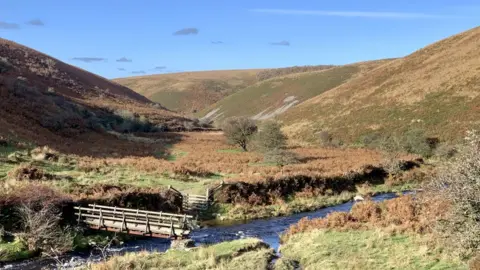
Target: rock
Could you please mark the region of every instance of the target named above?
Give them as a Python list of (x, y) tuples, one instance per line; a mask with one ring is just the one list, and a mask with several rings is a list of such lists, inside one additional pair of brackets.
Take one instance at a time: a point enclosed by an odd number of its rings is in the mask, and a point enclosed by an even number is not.
[(360, 201), (364, 201), (365, 200), (364, 197), (361, 196), (361, 195), (357, 195), (352, 199), (356, 202)]
[(195, 247), (195, 242), (191, 239), (180, 239), (176, 240), (172, 240), (171, 242), (170, 249), (179, 250), (186, 250), (190, 248)]

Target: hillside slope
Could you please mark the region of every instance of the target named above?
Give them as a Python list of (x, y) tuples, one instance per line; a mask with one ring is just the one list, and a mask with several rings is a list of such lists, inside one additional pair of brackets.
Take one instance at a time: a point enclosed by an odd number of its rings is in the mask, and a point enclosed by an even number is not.
[(15, 138), (41, 144), (45, 144), (53, 142), (57, 144), (68, 144), (66, 140), (73, 142), (81, 135), (86, 135), (94, 133), (100, 134), (109, 128), (114, 128), (123, 121), (117, 112), (127, 113), (133, 116), (142, 116), (149, 119), (153, 124), (163, 124), (174, 128), (176, 121), (182, 121), (180, 116), (166, 110), (159, 105), (152, 104), (147, 98), (125, 87), (93, 74), (67, 64), (29, 48), (0, 38), (0, 137)]
[(236, 91), (254, 83), (256, 80), (256, 75), (259, 70), (230, 70), (212, 71), (190, 72), (167, 74), (123, 78), (113, 80), (119, 83), (130, 88), (154, 101), (165, 105), (168, 109), (189, 114), (201, 109)]
[(291, 74), (328, 69), (332, 65), (317, 65), (315, 66), (298, 66), (282, 68), (266, 69), (228, 70), (189, 72), (166, 74), (134, 77), (115, 79), (115, 81), (132, 89), (154, 101), (165, 105), (168, 109), (186, 114), (190, 114), (195, 113), (204, 109), (227, 96), (256, 83), (262, 81), (275, 77)]
[(217, 120), (232, 116), (248, 116), (260, 120), (269, 119), (281, 114), (288, 110), (295, 105), (335, 87), (357, 76), (388, 61), (387, 59), (380, 61), (374, 61), (342, 66), (332, 67), (324, 70), (291, 74), (285, 76), (275, 77), (257, 83), (233, 94), (212, 105), (198, 114), (198, 116)]
[(316, 131), (327, 130), (335, 136), (348, 142), (353, 142), (363, 135), (382, 132), (387, 134), (398, 133), (411, 129), (424, 129), (428, 135), (446, 139), (455, 139), (463, 136), (466, 129), (479, 127), (480, 107), (480, 28), (476, 28), (433, 44), (405, 57), (391, 62), (309, 100), (290, 110), (282, 116), (288, 131), (293, 133), (303, 128)]

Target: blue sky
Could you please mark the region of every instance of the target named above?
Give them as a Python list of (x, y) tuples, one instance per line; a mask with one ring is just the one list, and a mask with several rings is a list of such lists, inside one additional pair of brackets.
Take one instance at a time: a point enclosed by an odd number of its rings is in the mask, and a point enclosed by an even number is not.
[(183, 71), (277, 67), (298, 65), (343, 64), (366, 60), (404, 56), (433, 42), (480, 25), (480, 2), (467, 0), (412, 0), (408, 1), (354, 0), (323, 1), (319, 0), (244, 0), (240, 1), (214, 0), (136, 0), (87, 0), (77, 1), (55, 0), (1, 0), (0, 17), (0, 37), (12, 40), (48, 54), (61, 60), (109, 78), (123, 77), (136, 75)]

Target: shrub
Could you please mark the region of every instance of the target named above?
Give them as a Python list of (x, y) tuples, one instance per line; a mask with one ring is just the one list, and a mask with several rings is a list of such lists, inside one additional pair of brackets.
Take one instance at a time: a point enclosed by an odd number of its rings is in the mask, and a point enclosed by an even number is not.
[(119, 110), (115, 111), (115, 115), (120, 118), (120, 123), (116, 126), (117, 131), (125, 133), (132, 132), (150, 132), (155, 131), (154, 125), (149, 121), (147, 117), (143, 116), (139, 116), (127, 110)]
[(321, 146), (326, 147), (339, 147), (344, 144), (343, 143), (343, 142), (334, 138), (333, 137), (328, 131), (321, 131), (317, 133), (318, 141), (319, 141)]
[(467, 255), (480, 250), (480, 223), (477, 221), (480, 220), (480, 157), (479, 153), (480, 147), (480, 135), (473, 131), (469, 131), (465, 139), (465, 144), (457, 156), (444, 167), (433, 180), (428, 187), (433, 195), (441, 196), (452, 203), (452, 210), (451, 217), (442, 221), (439, 225), (438, 232), (442, 235), (462, 254)]
[(23, 227), (23, 231), (19, 236), (22, 242), (24, 242), (30, 251), (53, 251), (56, 253), (62, 253), (71, 250), (73, 246), (73, 238), (70, 233), (62, 229), (60, 225), (61, 215), (59, 210), (52, 206), (46, 206), (40, 209), (38, 209), (28, 204), (23, 204), (18, 210)]
[(429, 157), (432, 155), (433, 151), (437, 144), (432, 138), (427, 138), (424, 131), (420, 129), (413, 129), (406, 132), (402, 138), (401, 146), (403, 150), (409, 153), (418, 154), (424, 157)]
[(300, 161), (299, 157), (294, 153), (286, 150), (284, 149), (280, 149), (276, 148), (278, 149), (273, 149), (266, 152), (265, 151), (264, 158), (264, 162), (270, 163), (274, 163), (282, 167), (286, 165), (299, 163)]
[(223, 125), (223, 130), (226, 137), (229, 143), (240, 146), (244, 151), (248, 151), (247, 147), (251, 140), (253, 135), (257, 132), (257, 126), (255, 122), (251, 119), (246, 117), (233, 117), (226, 120)]
[(42, 169), (35, 167), (31, 165), (20, 165), (16, 167), (13, 170), (8, 173), (9, 178), (14, 179), (18, 181), (31, 181), (50, 180), (55, 179), (55, 176), (51, 174), (45, 173)]
[(2, 57), (0, 57), (0, 74), (8, 72), (12, 67), (8, 60), (6, 58)]
[(453, 158), (458, 152), (458, 151), (457, 147), (454, 146), (447, 143), (440, 143), (436, 148), (434, 152), (434, 156), (441, 159), (447, 160)]
[(265, 152), (272, 151), (278, 149), (286, 149), (287, 140), (286, 136), (282, 133), (280, 124), (276, 122), (272, 121), (268, 121), (263, 124), (260, 129), (256, 136), (256, 145), (260, 151)]

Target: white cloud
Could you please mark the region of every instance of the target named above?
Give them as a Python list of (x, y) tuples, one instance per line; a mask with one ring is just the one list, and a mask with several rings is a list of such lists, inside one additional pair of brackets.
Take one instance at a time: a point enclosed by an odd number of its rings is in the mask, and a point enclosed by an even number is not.
[(422, 13), (416, 13), (394, 12), (376, 12), (354, 11), (336, 11), (314, 10), (302, 10), (280, 9), (252, 9), (251, 12), (260, 13), (272, 14), (289, 15), (304, 15), (325, 16), (348, 17), (378, 18), (405, 19), (429, 19), (452, 18), (460, 18), (456, 16), (440, 15)]

